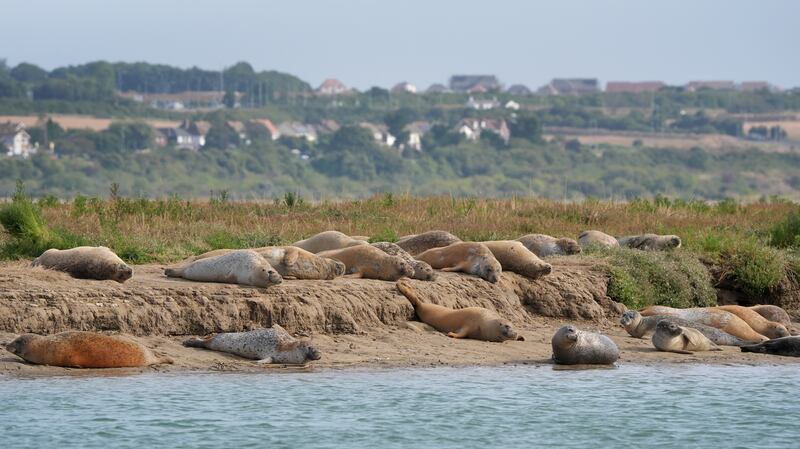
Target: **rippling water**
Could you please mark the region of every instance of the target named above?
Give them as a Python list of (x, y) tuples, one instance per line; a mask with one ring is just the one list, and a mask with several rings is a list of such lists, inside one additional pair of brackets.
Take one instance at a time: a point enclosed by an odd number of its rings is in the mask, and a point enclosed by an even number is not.
[(725, 448), (800, 448), (800, 429), (796, 420), (800, 414), (800, 366), (633, 366), (607, 370), (561, 371), (548, 366), (415, 369), (376, 371), (331, 371), (285, 374), (184, 374), (113, 377), (0, 379), (0, 448), (74, 447), (91, 448), (131, 447), (318, 447), (323, 448), (404, 447), (500, 448), (504, 447)]

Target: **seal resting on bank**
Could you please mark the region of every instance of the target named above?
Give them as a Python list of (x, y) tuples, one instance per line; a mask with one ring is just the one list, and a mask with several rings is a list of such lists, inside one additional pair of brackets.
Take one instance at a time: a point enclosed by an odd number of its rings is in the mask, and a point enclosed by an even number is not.
[(758, 333), (750, 327), (747, 323), (737, 316), (729, 312), (712, 308), (697, 308), (679, 309), (663, 306), (650, 306), (640, 311), (642, 316), (661, 315), (675, 316), (694, 323), (698, 323), (717, 328), (722, 330), (729, 334), (744, 340), (757, 343), (763, 341), (768, 340), (768, 337)]
[(183, 278), (189, 280), (203, 282), (209, 282), (232, 283), (266, 288), (271, 285), (282, 283), (281, 275), (260, 255), (253, 250), (236, 250), (227, 253), (194, 261), (179, 267), (166, 268), (164, 272), (166, 276)]
[(264, 363), (299, 364), (320, 359), (320, 354), (317, 348), (307, 339), (297, 339), (291, 336), (287, 331), (277, 324), (273, 324), (271, 328), (258, 329), (246, 332), (222, 333), (202, 338), (194, 338), (184, 341), (183, 346), (200, 348), (229, 353)]
[(452, 272), (459, 271), (478, 276), (487, 281), (493, 283), (497, 282), (502, 271), (501, 264), (486, 245), (474, 242), (459, 242), (443, 247), (432, 248), (417, 255), (416, 259), (426, 262), (434, 268)]
[(378, 242), (370, 244), (389, 255), (401, 257), (410, 265), (413, 271), (412, 279), (415, 279), (427, 281), (433, 281), (435, 278), (435, 274), (433, 268), (428, 263), (414, 259), (410, 254), (395, 244), (390, 242)]
[(652, 342), (656, 349), (667, 352), (672, 352), (684, 354), (691, 354), (697, 351), (720, 351), (721, 349), (699, 331), (690, 327), (682, 327), (668, 320), (660, 320), (657, 325), (655, 332), (652, 337)]
[(763, 342), (759, 344), (741, 347), (741, 352), (750, 352), (761, 353), (785, 356), (800, 357), (800, 337), (796, 336), (789, 337), (784, 337)]
[(324, 251), (317, 254), (319, 256), (338, 260), (346, 265), (346, 274), (352, 277), (395, 281), (403, 277), (411, 277), (413, 273), (412, 266), (400, 257), (389, 255), (379, 249), (367, 244), (363, 244), (336, 250)]
[(681, 247), (681, 238), (675, 235), (660, 235), (649, 233), (648, 234), (625, 236), (618, 239), (619, 246), (636, 249), (645, 250), (655, 250), (660, 251), (677, 248)]
[(751, 343), (731, 335), (719, 329), (701, 324), (691, 322), (677, 317), (666, 315), (654, 315), (643, 317), (639, 312), (632, 310), (628, 310), (622, 315), (620, 322), (631, 337), (641, 338), (654, 332), (658, 323), (663, 320), (671, 322), (683, 327), (689, 327), (697, 330), (717, 345), (734, 346), (750, 345)]
[(295, 242), (291, 246), (298, 247), (315, 254), (320, 252), (345, 248), (360, 245), (369, 245), (365, 240), (353, 238), (341, 232), (332, 230), (321, 232), (309, 238)]
[(120, 335), (111, 336), (93, 332), (69, 331), (49, 336), (42, 336), (34, 334), (23, 334), (5, 346), (8, 351), (31, 363), (63, 367), (88, 368), (106, 368), (139, 367), (165, 363), (174, 363), (169, 357), (156, 356), (152, 351), (130, 338)]
[(418, 318), (424, 323), (453, 338), (467, 338), (495, 342), (500, 342), (508, 340), (524, 340), (524, 337), (520, 336), (509, 322), (490, 310), (479, 307), (469, 307), (461, 309), (452, 309), (438, 305), (422, 302), (418, 297), (415, 290), (407, 282), (397, 282), (397, 288), (409, 301), (413, 307)]
[(612, 248), (618, 248), (620, 245), (616, 238), (597, 230), (588, 230), (581, 233), (577, 241), (583, 249), (593, 246)]
[(580, 253), (583, 250), (576, 240), (565, 238), (558, 238), (542, 234), (528, 234), (516, 239), (520, 242), (528, 249), (539, 257), (544, 257), (556, 255), (572, 255)]
[(736, 305), (725, 305), (714, 307), (717, 309), (726, 311), (734, 314), (743, 320), (755, 331), (771, 339), (785, 337), (791, 335), (788, 329), (781, 324), (768, 320), (757, 312), (749, 308)]
[[(265, 247), (251, 249), (260, 255), (285, 279), (318, 280), (330, 280), (345, 274), (345, 266), (342, 262), (332, 259), (322, 257), (298, 247), (290, 246), (278, 247)], [(229, 249), (220, 249), (211, 251), (189, 258), (187, 262), (199, 260), (230, 253), (237, 250)]]
[(792, 335), (797, 335), (798, 331), (793, 324), (789, 315), (783, 308), (773, 305), (757, 305), (749, 307), (749, 308), (755, 311), (768, 320), (782, 324), (787, 328)]
[(552, 359), (556, 364), (569, 365), (597, 364), (608, 365), (615, 363), (618, 359), (620, 354), (619, 348), (611, 339), (604, 335), (590, 332), (582, 331), (571, 325), (561, 326), (552, 338)]
[(504, 271), (510, 271), (521, 275), (530, 279), (535, 279), (551, 273), (553, 267), (541, 259), (535, 254), (529, 250), (520, 241), (514, 241), (506, 240), (504, 241), (486, 241), (481, 243), (487, 247), (498, 261)]
[(129, 279), (133, 276), (133, 269), (108, 248), (103, 246), (99, 247), (83, 246), (65, 250), (49, 249), (32, 261), (32, 266), (50, 269), (65, 272), (76, 278), (82, 279), (111, 280), (122, 283)]
[(448, 246), (454, 243), (461, 242), (461, 239), (448, 232), (440, 230), (435, 230), (419, 234), (404, 236), (399, 239), (396, 244), (413, 256), (415, 256), (432, 248), (436, 248)]

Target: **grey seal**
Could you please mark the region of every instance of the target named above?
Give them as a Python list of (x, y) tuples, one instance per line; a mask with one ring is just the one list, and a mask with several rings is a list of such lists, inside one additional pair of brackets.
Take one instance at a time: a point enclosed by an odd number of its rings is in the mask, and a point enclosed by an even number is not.
[(321, 356), (316, 347), (311, 345), (310, 341), (306, 339), (297, 339), (293, 337), (279, 325), (275, 324), (271, 327), (244, 332), (228, 333), (222, 333), (203, 338), (194, 338), (184, 341), (184, 346), (207, 349), (234, 354), (248, 359), (257, 360), (261, 363), (303, 364), (308, 360), (318, 360)]
[(800, 357), (800, 337), (796, 336), (792, 336), (788, 337), (784, 337), (771, 340), (754, 345), (744, 346), (740, 347), (742, 352), (751, 352), (794, 357)]
[(587, 364), (612, 364), (619, 359), (620, 353), (618, 346), (611, 339), (604, 335), (590, 332), (582, 331), (571, 325), (566, 325), (559, 329), (552, 338), (552, 358), (556, 364), (570, 365)]
[(691, 322), (677, 317), (665, 315), (655, 315), (644, 317), (637, 311), (629, 310), (622, 315), (620, 322), (630, 335), (637, 338), (641, 338), (646, 335), (654, 332), (659, 321), (666, 320), (683, 327), (689, 327), (697, 330), (714, 343), (718, 345), (731, 346), (740, 346), (752, 344), (746, 341), (729, 334), (719, 329), (694, 322)]
[(684, 354), (691, 354), (696, 351), (720, 351), (721, 349), (699, 331), (693, 328), (680, 326), (668, 320), (660, 320), (657, 325), (655, 332), (652, 337), (652, 343), (659, 351), (672, 352)]

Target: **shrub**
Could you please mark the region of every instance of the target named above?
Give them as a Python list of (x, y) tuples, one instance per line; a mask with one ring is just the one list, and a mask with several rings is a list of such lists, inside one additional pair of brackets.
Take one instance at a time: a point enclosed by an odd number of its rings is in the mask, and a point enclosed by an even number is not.
[(757, 298), (765, 294), (771, 289), (777, 286), (785, 277), (788, 262), (783, 252), (767, 246), (754, 238), (730, 242), (720, 253), (720, 264), (724, 270), (720, 280), (728, 278), (736, 288), (749, 297)]
[(397, 234), (393, 229), (386, 228), (378, 234), (371, 237), (370, 236), (369, 243), (382, 242), (396, 242), (399, 240), (399, 236)]
[(789, 213), (785, 219), (773, 225), (770, 229), (770, 245), (781, 248), (793, 247), (800, 248), (800, 210), (796, 210)]

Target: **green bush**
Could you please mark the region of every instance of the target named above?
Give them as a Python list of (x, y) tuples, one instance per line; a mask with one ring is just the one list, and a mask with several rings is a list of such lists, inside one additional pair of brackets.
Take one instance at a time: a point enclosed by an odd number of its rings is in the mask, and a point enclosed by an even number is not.
[(276, 236), (271, 234), (253, 233), (249, 233), (241, 235), (235, 235), (227, 231), (219, 230), (211, 233), (205, 239), (205, 243), (209, 246), (211, 250), (220, 249), (234, 249), (255, 248), (267, 246), (276, 246), (281, 245), (282, 241)]
[(370, 243), (381, 242), (397, 242), (399, 239), (399, 237), (395, 231), (386, 227), (382, 232), (374, 236), (370, 237), (369, 241)]
[(800, 248), (800, 209), (789, 213), (785, 219), (773, 225), (770, 230), (770, 245), (776, 247), (782, 248), (793, 247)]
[(720, 264), (724, 270), (722, 278), (728, 277), (741, 292), (752, 298), (757, 298), (765, 294), (771, 289), (777, 286), (785, 277), (788, 263), (785, 253), (770, 247), (755, 239), (747, 239), (731, 243), (720, 252)]

